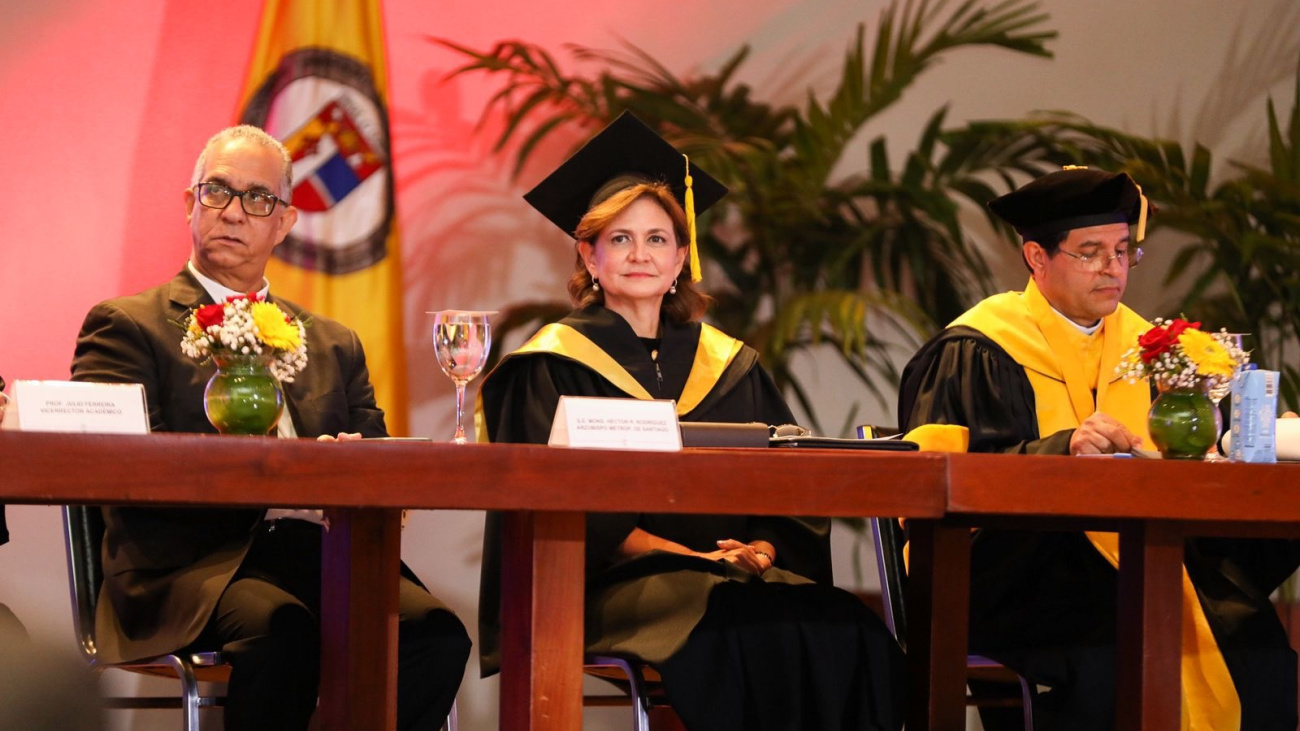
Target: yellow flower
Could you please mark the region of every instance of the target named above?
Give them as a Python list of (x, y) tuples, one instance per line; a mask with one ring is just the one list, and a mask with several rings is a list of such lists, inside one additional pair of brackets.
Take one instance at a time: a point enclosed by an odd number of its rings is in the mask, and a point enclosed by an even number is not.
[(285, 313), (276, 305), (268, 302), (258, 302), (251, 305), (250, 312), (260, 341), (264, 344), (273, 348), (289, 351), (297, 349), (301, 342), (297, 326), (287, 321)]
[(1229, 379), (1234, 373), (1235, 363), (1227, 349), (1211, 335), (1199, 330), (1189, 329), (1180, 334), (1178, 342), (1183, 352), (1195, 367), (1198, 375), (1205, 376), (1218, 376)]

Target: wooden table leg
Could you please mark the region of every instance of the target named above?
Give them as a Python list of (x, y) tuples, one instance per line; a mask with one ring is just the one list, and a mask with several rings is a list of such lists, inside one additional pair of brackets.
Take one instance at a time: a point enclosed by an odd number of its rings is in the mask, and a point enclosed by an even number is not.
[(1183, 536), (1173, 524), (1147, 521), (1121, 531), (1118, 603), (1116, 696), (1117, 728), (1121, 731), (1175, 731), (1180, 727), (1181, 699), (1180, 657), (1181, 653)]
[(938, 520), (908, 520), (910, 543), (909, 578), (906, 597), (908, 654), (908, 711), (906, 727), (911, 731), (965, 731), (965, 696), (970, 568), (970, 533), (967, 527), (942, 525)]
[(506, 731), (568, 731), (582, 727), (582, 657), (583, 653), (585, 518), (581, 512), (518, 512), (504, 514), (502, 522), (502, 626), (501, 645), (500, 728)]
[(321, 731), (393, 731), (396, 727), (398, 590), (400, 558), (400, 509), (357, 508), (328, 510), (331, 529), (324, 534), (322, 550), (322, 671), (318, 712)]

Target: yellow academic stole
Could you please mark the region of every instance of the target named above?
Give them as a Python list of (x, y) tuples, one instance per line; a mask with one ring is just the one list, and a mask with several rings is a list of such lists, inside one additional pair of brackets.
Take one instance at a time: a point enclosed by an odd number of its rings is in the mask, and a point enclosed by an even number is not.
[[(507, 357), (535, 353), (548, 353), (579, 362), (591, 369), (629, 397), (650, 401), (654, 397), (629, 373), (607, 353), (587, 337), (572, 327), (561, 323), (553, 323), (543, 327), (526, 343)], [(675, 404), (678, 417), (688, 414), (699, 405), (718, 383), (726, 369), (743, 348), (743, 343), (707, 324), (703, 324), (691, 369), (681, 395)], [(475, 410), (476, 431), (480, 442), (488, 441), (480, 391)]]

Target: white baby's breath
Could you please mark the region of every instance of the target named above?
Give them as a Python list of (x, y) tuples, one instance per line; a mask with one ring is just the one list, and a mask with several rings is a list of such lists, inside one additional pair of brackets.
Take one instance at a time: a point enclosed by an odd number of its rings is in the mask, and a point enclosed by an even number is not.
[[(297, 330), (297, 346), (292, 348), (279, 348), (268, 345), (263, 340), (252, 313), (253, 305), (259, 301), (245, 296), (228, 299), (222, 306), (222, 321), (202, 329), (197, 321), (198, 310), (192, 311), (184, 324), (185, 332), (180, 344), (182, 352), (188, 357), (201, 362), (208, 360), (216, 353), (234, 353), (246, 355), (270, 355), (269, 370), (281, 382), (291, 382), (307, 365), (306, 333), (304, 324), (298, 317), (288, 322)], [(284, 312), (272, 304), (280, 314), (284, 317)], [(292, 342), (291, 334), (285, 340)]]

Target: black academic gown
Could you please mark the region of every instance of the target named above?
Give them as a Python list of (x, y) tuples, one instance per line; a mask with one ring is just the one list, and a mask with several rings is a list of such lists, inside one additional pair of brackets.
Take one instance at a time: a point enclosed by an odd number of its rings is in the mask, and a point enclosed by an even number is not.
[[(661, 672), (672, 705), (689, 729), (898, 729), (902, 722), (902, 655), (880, 620), (852, 596), (831, 586), (828, 520), (764, 516), (651, 515), (630, 513), (590, 515), (587, 524), (586, 651), (628, 656), (648, 661)], [(509, 356), (486, 380), (481, 391), (481, 422), (493, 442), (546, 443), (559, 396), (629, 397), (603, 375), (575, 358), (556, 352), (533, 352)], [(562, 322), (600, 347), (654, 398), (679, 399), (687, 382), (703, 330), (700, 324), (662, 324), (657, 363), (623, 317), (602, 307), (592, 307), (569, 314)], [(686, 421), (791, 423), (792, 415), (752, 349), (743, 346), (699, 404), (679, 418)], [(615, 550), (635, 527), (702, 552), (716, 550), (717, 539), (768, 540), (777, 550), (776, 567), (756, 578), (727, 564), (656, 551), (628, 560), (618, 560)], [(484, 674), (496, 672), (499, 622), (499, 525), (490, 515), (485, 540), (480, 614)], [(726, 475), (701, 476), (700, 490)]]
[[(1073, 698), (1047, 698), (1048, 728), (1110, 728), (1113, 721), (1116, 572), (1081, 533), (982, 529), (972, 541), (970, 651), (992, 657), (1046, 686), (1072, 685)], [(1187, 541), (1185, 564), (1230, 672), (1242, 706), (1242, 729), (1296, 729), (1296, 657), (1267, 597), (1295, 569), (1300, 556), (1292, 542), (1201, 538)], [(946, 329), (927, 342), (904, 369), (899, 398), (899, 424), (905, 430), (927, 423), (961, 424), (970, 428), (970, 452), (1067, 455), (1073, 430), (1039, 435), (1034, 392), (1024, 369), (1001, 346), (976, 329), (959, 326)]]

